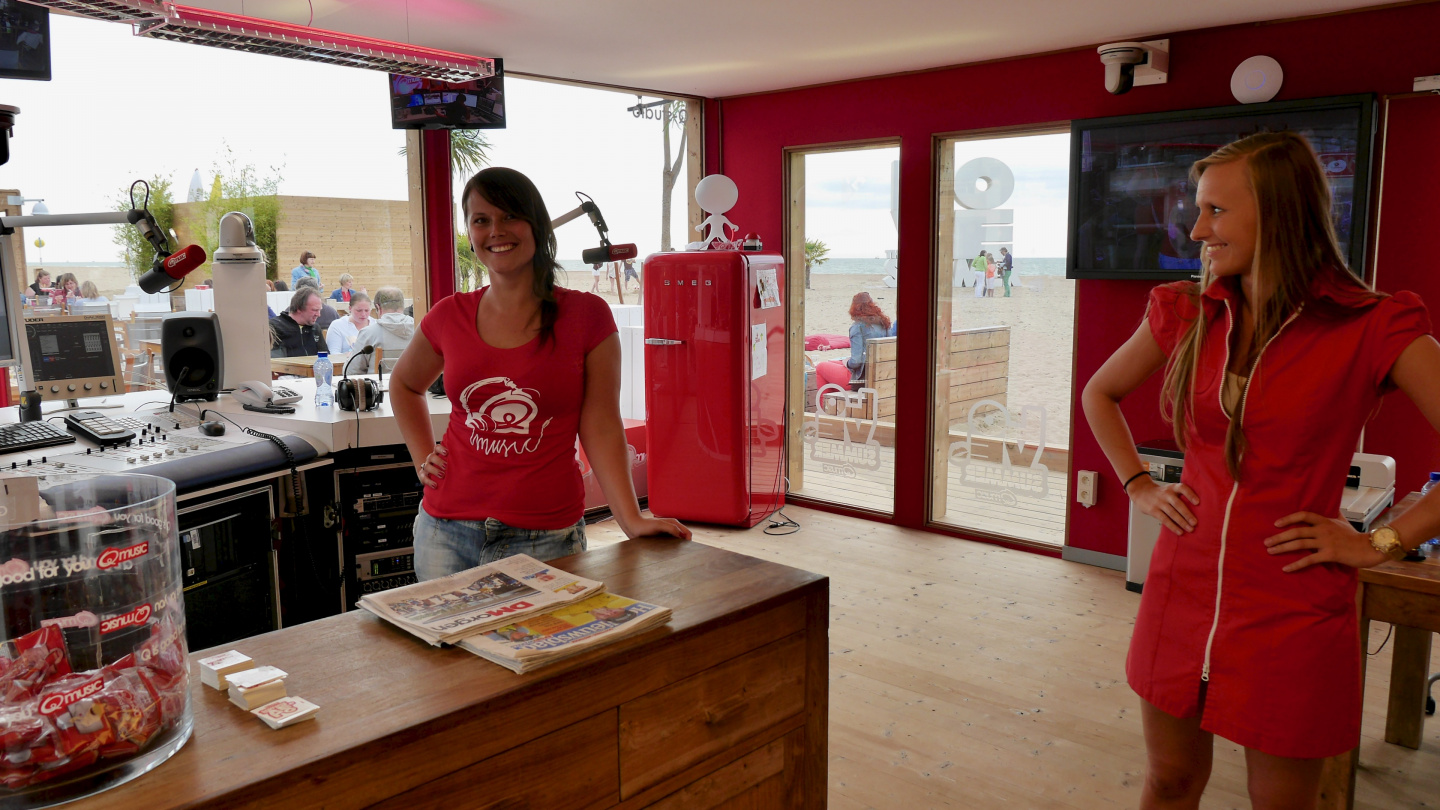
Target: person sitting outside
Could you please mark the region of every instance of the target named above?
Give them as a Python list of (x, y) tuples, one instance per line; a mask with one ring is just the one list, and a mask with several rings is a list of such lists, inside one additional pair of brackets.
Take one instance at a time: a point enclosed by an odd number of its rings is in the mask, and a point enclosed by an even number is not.
[(314, 266), (316, 255), (307, 250), (301, 253), (299, 265), (292, 269), (290, 285), (298, 288), (298, 283), (302, 278), (309, 277), (320, 283), (320, 277), (318, 271)]
[[(338, 311), (322, 299), (322, 306), (321, 313), (316, 322), (316, 329), (327, 330), (331, 324), (340, 317)], [(295, 286), (295, 290), (310, 289), (323, 296), (323, 289), (319, 281), (310, 277), (301, 278)]]
[(305, 287), (295, 291), (288, 309), (270, 320), (270, 327), (272, 343), (271, 357), (313, 356), (319, 353), (318, 329), (314, 326), (322, 309), (322, 298), (314, 288)]
[[(409, 344), (415, 332), (415, 323), (413, 317), (404, 314), (404, 294), (400, 289), (393, 287), (383, 287), (374, 295), (374, 309), (379, 312), (379, 317), (367, 327), (359, 331), (353, 343), (352, 351), (360, 351), (365, 346), (374, 346), (382, 349), (388, 369)], [(369, 356), (356, 359), (351, 371), (368, 374), (374, 367)]]
[(372, 300), (365, 292), (354, 292), (350, 301), (350, 309), (348, 315), (337, 319), (329, 326), (326, 335), (326, 343), (329, 351), (332, 355), (349, 353), (360, 330), (371, 325)]
[(89, 304), (108, 304), (108, 298), (99, 294), (98, 289), (94, 282), (87, 280), (80, 285), (81, 297), (84, 303)]
[[(340, 286), (329, 295), (329, 300), (347, 303), (351, 303), (352, 297), (358, 293), (353, 288), (354, 279), (351, 274), (346, 273), (339, 276), (338, 282)], [(362, 287), (357, 291), (361, 294), (366, 293), (365, 287)]]
[(52, 278), (50, 273), (42, 268), (37, 270), (35, 280), (29, 287), (30, 290), (36, 298), (47, 295), (52, 286)]
[(822, 361), (816, 365), (816, 374), (819, 385), (833, 384), (850, 391), (853, 383), (864, 377), (866, 359), (866, 340), (887, 337), (892, 323), (875, 302), (868, 292), (860, 292), (853, 297), (849, 312), (852, 322), (849, 331), (851, 356), (843, 361)]
[(76, 300), (80, 297), (80, 285), (76, 276), (72, 273), (65, 273), (57, 277), (55, 286), (50, 293), (53, 302), (60, 303)]

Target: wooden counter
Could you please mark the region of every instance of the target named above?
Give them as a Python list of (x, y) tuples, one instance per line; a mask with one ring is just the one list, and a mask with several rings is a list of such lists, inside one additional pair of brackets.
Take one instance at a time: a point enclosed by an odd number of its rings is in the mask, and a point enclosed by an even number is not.
[(348, 808), (709, 808), (737, 801), (747, 807), (823, 807), (826, 803), (828, 582), (825, 577), (694, 543), (664, 539), (636, 539), (555, 561), (558, 567), (605, 582), (611, 591), (672, 607), (670, 624), (529, 674), (517, 675), (456, 648), (436, 649), (359, 610), (238, 642), (232, 647), (289, 673), (288, 691), (321, 705), (317, 720), (274, 731), (201, 683), (193, 661), (218, 649), (191, 654), (195, 734), (180, 752), (146, 776), (73, 806), (77, 808), (305, 807)]

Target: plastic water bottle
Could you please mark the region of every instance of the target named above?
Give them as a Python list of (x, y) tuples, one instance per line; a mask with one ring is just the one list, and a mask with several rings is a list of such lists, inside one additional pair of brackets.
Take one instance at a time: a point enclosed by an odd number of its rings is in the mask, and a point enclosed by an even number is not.
[[(1427, 556), (1440, 556), (1440, 538), (1431, 538), (1423, 543), (1418, 551)], [(1431, 472), (1427, 483), (1422, 487), (1421, 494), (1423, 495), (1440, 486), (1440, 472)]]
[(313, 372), (316, 385), (315, 405), (320, 408), (332, 406), (333, 400), (332, 373), (333, 367), (326, 351), (320, 351), (313, 368)]

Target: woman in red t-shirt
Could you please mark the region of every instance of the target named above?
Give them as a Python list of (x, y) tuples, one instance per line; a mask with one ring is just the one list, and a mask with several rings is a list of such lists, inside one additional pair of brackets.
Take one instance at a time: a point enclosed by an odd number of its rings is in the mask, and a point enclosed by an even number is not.
[[(1364, 535), (1337, 518), (1354, 447), (1384, 394), (1399, 387), (1440, 428), (1440, 352), (1423, 305), (1413, 293), (1378, 294), (1348, 272), (1331, 223), (1331, 202), (1324, 172), (1308, 141), (1294, 133), (1261, 133), (1230, 144), (1195, 164), (1197, 221), (1190, 238), (1203, 243), (1201, 280), (1155, 287), (1145, 321), (1088, 382), (1081, 398), (1087, 419), (1136, 509), (1161, 521), (1126, 663), (1127, 681), (1140, 697), (1149, 763), (1140, 807), (1197, 807), (1210, 774), (1214, 734), (1245, 747), (1250, 797), (1255, 808), (1315, 807), (1324, 759), (1357, 746), (1361, 710), (1360, 651), (1356, 607), (1357, 569), (1378, 565), (1440, 532), (1440, 492), (1433, 492), (1391, 524)], [(1118, 403), (1160, 369), (1166, 373), (1161, 405), (1187, 455), (1180, 484), (1157, 484), (1144, 470)]]
[[(575, 448), (578, 437), (621, 528), (629, 537), (660, 534), (689, 538), (690, 532), (675, 520), (641, 517), (631, 479), (619, 407), (621, 351), (615, 322), (603, 298), (555, 286), (556, 242), (544, 202), (530, 179), (511, 169), (495, 167), (477, 173), (465, 186), (461, 198), (471, 244), (490, 274), (490, 286), (441, 299), (426, 315), (393, 371), (389, 396), (425, 492), (414, 530), (415, 569), (420, 579), (433, 579), (520, 552), (545, 560), (584, 550), (583, 485)], [(424, 393), (442, 372), (452, 411), (442, 442), (435, 443)]]

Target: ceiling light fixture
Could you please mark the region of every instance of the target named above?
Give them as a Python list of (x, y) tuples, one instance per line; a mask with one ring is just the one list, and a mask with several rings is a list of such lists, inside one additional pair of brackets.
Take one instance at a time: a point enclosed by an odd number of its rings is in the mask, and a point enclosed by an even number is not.
[(237, 50), (241, 51), (456, 82), (487, 78), (496, 74), (493, 59), (341, 33), (310, 27), (150, 0), (24, 0), (29, 3), (95, 19), (131, 23), (137, 36)]

